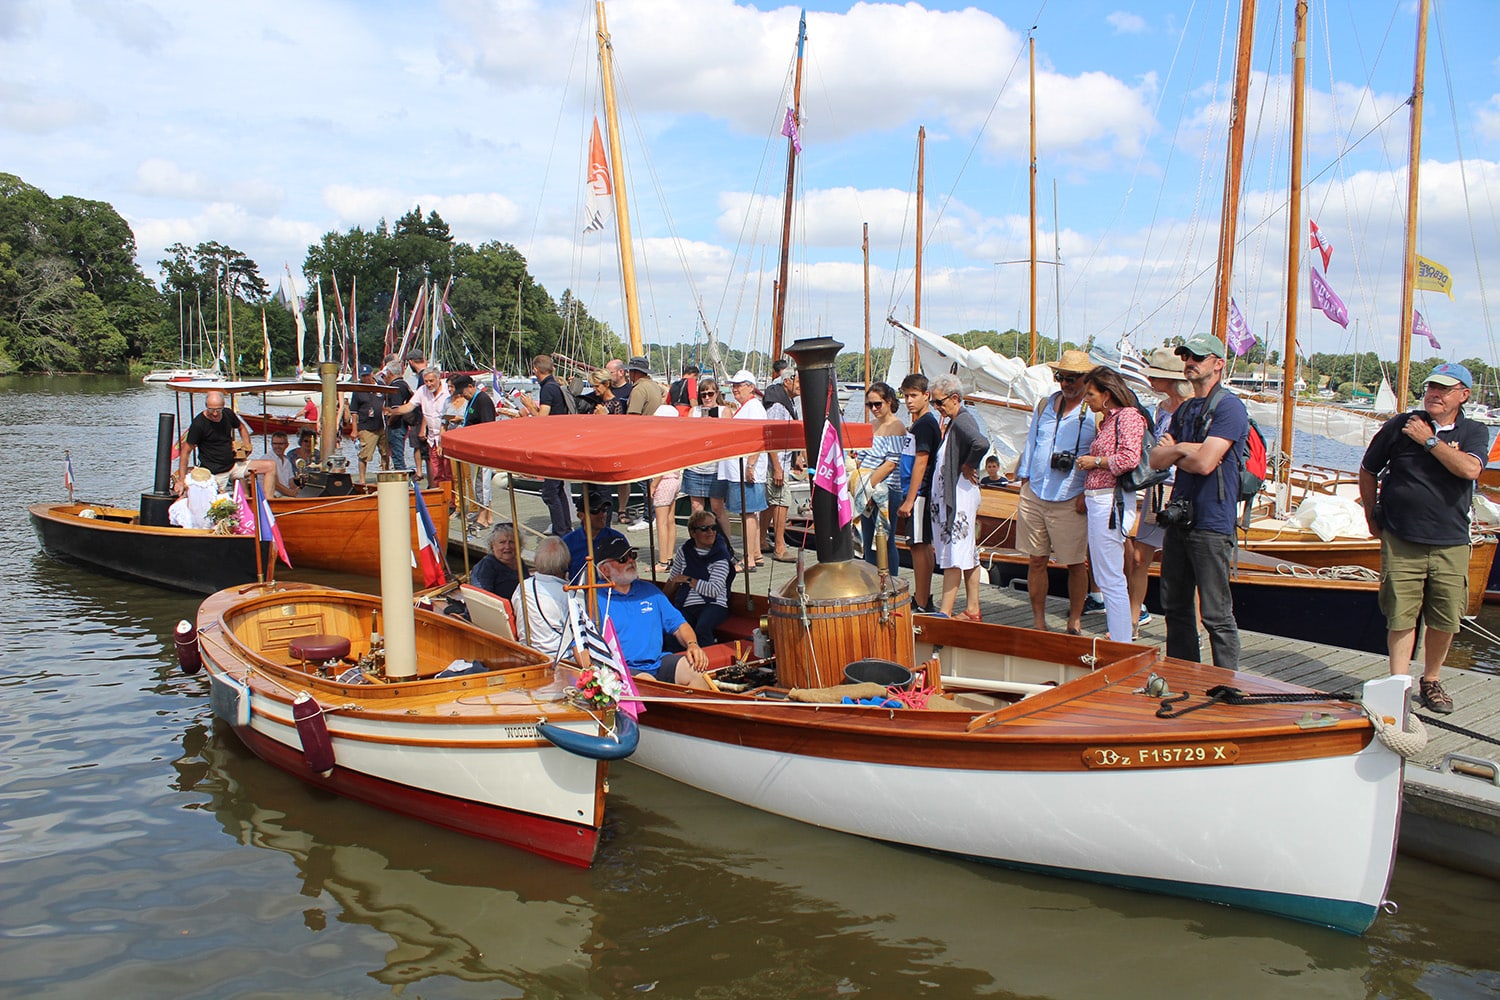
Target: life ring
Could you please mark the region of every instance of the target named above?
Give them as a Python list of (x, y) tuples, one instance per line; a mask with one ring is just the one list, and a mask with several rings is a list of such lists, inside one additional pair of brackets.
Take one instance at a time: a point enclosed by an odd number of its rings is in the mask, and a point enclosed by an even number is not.
[(588, 735), (550, 723), (540, 722), (537, 728), (541, 735), (558, 748), (589, 759), (610, 761), (628, 758), (635, 750), (639, 742), (639, 728), (636, 720), (623, 712), (617, 712), (614, 734)]

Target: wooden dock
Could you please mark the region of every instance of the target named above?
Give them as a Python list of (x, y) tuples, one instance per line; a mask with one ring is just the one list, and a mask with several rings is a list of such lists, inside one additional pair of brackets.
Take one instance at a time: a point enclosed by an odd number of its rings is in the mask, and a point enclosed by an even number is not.
[[(1400, 849), (1405, 853), (1447, 866), (1500, 879), (1500, 710), (1500, 676), (1450, 667), (1443, 672), (1443, 684), (1455, 700), (1456, 712), (1442, 717), (1420, 708), (1417, 715), (1469, 731), (1468, 735), (1429, 725), (1427, 749), (1408, 761)], [(1240, 669), (1328, 692), (1347, 691), (1388, 672), (1386, 656), (1243, 630)], [(1032, 619), (1027, 592), (982, 584), (981, 605), (986, 622), (1028, 628)], [(739, 576), (735, 586), (762, 595), (794, 578), (795, 564), (772, 562), (768, 550), (765, 565), (754, 573)], [(518, 493), (522, 548), (528, 556), (548, 522), (538, 497)], [(625, 529), (626, 536), (641, 550), (641, 576), (650, 579), (649, 533), (642, 524)], [(1137, 641), (1165, 646), (1165, 622), (1155, 614)], [(460, 571), (462, 526), (456, 517), (450, 529), (450, 566)], [(1066, 600), (1048, 597), (1048, 622), (1060, 631), (1065, 625)], [(1084, 634), (1105, 634), (1103, 613), (1083, 617)], [(471, 562), (485, 554), (487, 531), (470, 537)], [(495, 496), (496, 511), (509, 509), (509, 497)], [(934, 578), (934, 595), (941, 595), (941, 574)], [(686, 536), (679, 525), (678, 544)], [(1336, 634), (1336, 623), (1330, 623), (1330, 635)], [(1206, 636), (1201, 645), (1208, 656)], [(900, 570), (910, 580), (910, 569)]]

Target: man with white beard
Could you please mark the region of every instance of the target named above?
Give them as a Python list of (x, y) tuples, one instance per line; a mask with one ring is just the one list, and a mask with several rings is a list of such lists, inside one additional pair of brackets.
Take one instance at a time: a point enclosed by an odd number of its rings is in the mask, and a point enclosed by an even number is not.
[[(708, 668), (708, 658), (697, 641), (694, 630), (681, 613), (653, 583), (638, 579), (637, 552), (622, 536), (604, 540), (595, 550), (598, 574), (610, 587), (600, 592), (598, 599), (603, 603), (604, 615), (613, 624), (622, 653), (631, 672), (667, 682), (700, 689), (710, 688), (702, 673)], [(686, 653), (664, 653), (664, 638), (671, 635)]]

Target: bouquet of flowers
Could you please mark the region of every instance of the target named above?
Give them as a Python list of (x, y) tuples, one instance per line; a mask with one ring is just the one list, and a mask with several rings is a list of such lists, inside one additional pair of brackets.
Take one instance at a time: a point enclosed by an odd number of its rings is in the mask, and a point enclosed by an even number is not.
[(239, 526), (239, 513), (237, 505), (231, 497), (221, 496), (213, 500), (209, 506), (206, 513), (212, 529), (217, 534), (234, 534)]
[(577, 678), (576, 687), (580, 698), (584, 703), (597, 709), (607, 709), (616, 703), (623, 690), (619, 677), (614, 671), (606, 667), (598, 668), (592, 667), (582, 671)]

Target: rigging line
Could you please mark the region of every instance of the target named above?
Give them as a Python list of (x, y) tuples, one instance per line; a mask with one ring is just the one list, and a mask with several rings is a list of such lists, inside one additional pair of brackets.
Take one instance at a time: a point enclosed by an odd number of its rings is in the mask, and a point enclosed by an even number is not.
[[(888, 303), (885, 311), (888, 317), (894, 315), (896, 298), (900, 295), (904, 296), (911, 279), (905, 284), (900, 283), (900, 261), (905, 250), (907, 234), (912, 223), (912, 211), (915, 197), (908, 197), (904, 202), (904, 209), (900, 234), (896, 250), (896, 263), (893, 268)], [(917, 153), (913, 147), (907, 190), (914, 195), (916, 189)]]
[[(1261, 136), (1261, 126), (1268, 107), (1272, 109), (1271, 148), (1266, 160), (1268, 175), (1262, 194), (1261, 218), (1268, 221), (1272, 216), (1271, 200), (1274, 196), (1276, 172), (1281, 155), (1281, 140), (1285, 131), (1281, 124), (1280, 112), (1287, 102), (1281, 99), (1272, 100), (1271, 79), (1277, 80), (1277, 97), (1281, 98), (1280, 81), (1286, 80), (1284, 30), (1285, 2), (1277, 5), (1277, 15), (1272, 24), (1271, 40), (1268, 47), (1265, 83), (1261, 88), (1255, 128), (1251, 131), (1252, 139), (1247, 158), (1254, 163)], [(1246, 254), (1243, 289), (1247, 299), (1246, 308), (1250, 307), (1253, 293), (1257, 298), (1266, 274), (1265, 245), (1272, 229), (1268, 226), (1257, 228), (1259, 238), (1256, 250)], [(1240, 228), (1248, 224), (1246, 200), (1242, 198)], [(1269, 67), (1274, 60), (1278, 72), (1273, 76)], [(1289, 204), (1289, 198), (1282, 201), (1283, 208)], [(1229, 280), (1233, 289), (1233, 275)]]
[(1458, 121), (1451, 69), (1447, 55), (1446, 37), (1438, 4), (1433, 4), (1433, 15), (1437, 30), (1451, 117), (1453, 123), (1455, 144), (1458, 156), (1460, 182), (1464, 196), (1465, 212), (1474, 258), (1482, 311), (1491, 358), (1496, 357), (1496, 344), (1482, 272), (1478, 242), (1475, 231), (1461, 136)]

